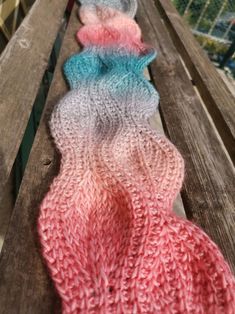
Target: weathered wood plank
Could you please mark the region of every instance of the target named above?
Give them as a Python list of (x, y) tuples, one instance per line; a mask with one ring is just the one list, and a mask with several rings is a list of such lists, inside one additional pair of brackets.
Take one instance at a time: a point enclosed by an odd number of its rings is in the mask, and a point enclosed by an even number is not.
[(50, 53), (58, 31), (65, 9), (67, 1), (63, 0), (37, 0), (27, 16), (3, 52), (0, 59), (0, 139), (0, 201), (2, 196), (3, 190), (8, 178), (22, 139), (32, 108), (42, 77), (47, 66)]
[(179, 15), (177, 11), (170, 0), (154, 0), (162, 14), (162, 15), (166, 21), (172, 38), (176, 46), (188, 68), (194, 82), (197, 87), (206, 106), (230, 155), (231, 159), (235, 164), (235, 98), (230, 91), (216, 70), (216, 69), (195, 39), (188, 26)]
[(48, 272), (42, 260), (36, 228), (39, 204), (47, 191), (52, 180), (58, 170), (58, 165), (59, 157), (55, 150), (47, 128), (48, 120), (48, 115), (56, 103), (67, 90), (61, 70), (62, 64), (70, 55), (78, 50), (78, 45), (74, 36), (79, 26), (76, 12), (77, 8), (75, 4), (70, 20), (63, 43), (61, 53), (57, 65), (44, 112), (33, 146), (21, 186), (16, 204), (13, 212), (9, 228), (4, 243), (0, 260), (0, 312), (3, 314), (15, 313), (24, 314), (31, 313), (35, 314), (56, 313), (60, 312), (60, 306), (58, 298), (47, 273)]
[(141, 0), (139, 2), (138, 21), (143, 33), (144, 38), (156, 48), (158, 52), (158, 59), (154, 61), (150, 67), (153, 81), (156, 85), (161, 97), (160, 106), (160, 111), (164, 123), (164, 127), (170, 138), (180, 151), (185, 159), (186, 167), (186, 175), (182, 192), (182, 196), (187, 216), (203, 228), (218, 245), (234, 270), (235, 270), (235, 191), (235, 183), (234, 168), (213, 128), (205, 110), (195, 92), (191, 82), (186, 73), (176, 49), (163, 22), (159, 13), (152, 0), (147, 1)]

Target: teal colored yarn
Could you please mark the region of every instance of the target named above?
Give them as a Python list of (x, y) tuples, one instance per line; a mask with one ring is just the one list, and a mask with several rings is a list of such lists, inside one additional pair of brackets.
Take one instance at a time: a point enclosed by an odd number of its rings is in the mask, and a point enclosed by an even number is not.
[(82, 80), (87, 79), (87, 77), (92, 77), (96, 79), (100, 76), (102, 76), (111, 72), (111, 70), (121, 77), (128, 71), (142, 75), (144, 68), (148, 66), (152, 60), (154, 60), (157, 54), (153, 49), (149, 49), (148, 53), (143, 55), (131, 54), (123, 49), (119, 49), (113, 48), (105, 49), (94, 47), (88, 47), (83, 50), (83, 52), (74, 55), (67, 60), (64, 65), (64, 73), (67, 80), (71, 89), (75, 89), (81, 79)]
[(123, 99), (125, 98), (126, 110), (131, 107), (135, 106), (135, 115), (140, 118), (146, 117), (150, 117), (155, 111), (159, 102), (159, 96), (157, 91), (152, 85), (143, 75), (143, 69), (156, 57), (156, 53), (152, 48), (146, 55), (138, 55), (131, 54), (124, 50), (106, 49), (102, 49), (95, 47), (90, 47), (85, 49), (82, 53), (74, 55), (68, 59), (64, 65), (64, 74), (71, 89), (73, 90), (77, 89), (78, 91), (84, 87), (89, 88), (94, 92), (94, 89), (97, 89), (97, 94), (100, 94), (108, 99), (112, 98), (115, 103), (123, 103)]

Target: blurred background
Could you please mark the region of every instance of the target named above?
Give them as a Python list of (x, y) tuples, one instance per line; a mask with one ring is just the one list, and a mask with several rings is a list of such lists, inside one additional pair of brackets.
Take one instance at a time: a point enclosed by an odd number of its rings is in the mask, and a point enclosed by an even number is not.
[(231, 78), (235, 79), (235, 4), (235, 0), (172, 0), (172, 1), (179, 13), (189, 25), (193, 33), (200, 44), (207, 53), (212, 62), (219, 68), (224, 70), (227, 75)]
[(0, 0), (0, 53), (1, 53), (12, 36), (29, 10), (32, 5), (35, 1), (36, 0)]

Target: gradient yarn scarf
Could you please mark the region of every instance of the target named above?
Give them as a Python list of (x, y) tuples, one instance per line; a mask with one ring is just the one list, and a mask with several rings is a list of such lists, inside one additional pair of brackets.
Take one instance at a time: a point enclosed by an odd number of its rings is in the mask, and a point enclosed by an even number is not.
[(235, 313), (235, 281), (227, 264), (216, 246), (204, 232), (187, 220), (177, 217), (172, 211), (173, 203), (181, 188), (184, 175), (184, 163), (180, 154), (167, 138), (151, 129), (147, 121), (150, 116), (156, 111), (159, 100), (158, 92), (143, 76), (143, 70), (155, 57), (155, 51), (141, 41), (141, 33), (137, 24), (127, 14), (133, 16), (136, 10), (136, 1), (102, 1), (111, 7), (93, 4), (102, 2), (82, 0), (83, 5), (80, 10), (80, 18), (84, 25), (79, 31), (77, 35), (84, 48), (82, 52), (69, 58), (64, 65), (64, 72), (71, 89), (54, 109), (50, 123), (50, 128), (55, 142), (61, 154), (60, 172), (53, 182), (48, 193), (41, 204), (38, 225), (43, 254), (56, 288), (62, 300), (63, 313), (158, 313), (163, 314), (178, 313), (231, 314)]

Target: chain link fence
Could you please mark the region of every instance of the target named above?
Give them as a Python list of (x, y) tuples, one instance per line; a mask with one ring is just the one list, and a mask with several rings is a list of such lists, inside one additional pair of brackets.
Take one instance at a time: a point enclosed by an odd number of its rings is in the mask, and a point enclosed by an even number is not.
[[(235, 61), (234, 50), (230, 48), (233, 47), (235, 42), (235, 0), (172, 0), (173, 3), (182, 17), (188, 22), (195, 36), (204, 49), (207, 51), (209, 56), (213, 62), (217, 65), (225, 66), (227, 71), (235, 77)], [(230, 53), (228, 54), (229, 49), (230, 49)]]

